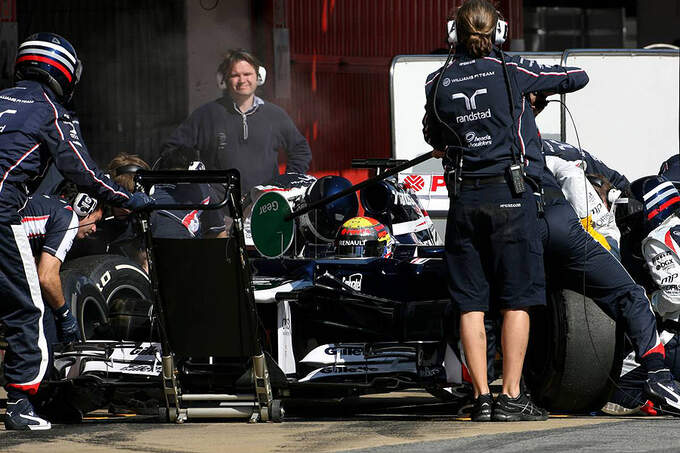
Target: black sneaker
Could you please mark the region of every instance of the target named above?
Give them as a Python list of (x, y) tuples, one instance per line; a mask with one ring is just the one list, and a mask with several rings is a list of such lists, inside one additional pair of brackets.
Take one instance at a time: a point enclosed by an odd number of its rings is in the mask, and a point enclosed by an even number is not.
[(663, 369), (648, 373), (648, 378), (644, 386), (645, 392), (653, 402), (661, 405), (668, 413), (676, 416), (680, 416), (680, 388), (668, 369)]
[(50, 422), (37, 416), (34, 411), (33, 407), (27, 399), (23, 398), (13, 402), (8, 400), (4, 422), (6, 430), (48, 430), (52, 428)]
[(522, 392), (517, 398), (511, 398), (505, 394), (500, 394), (497, 399), (493, 409), (492, 418), (493, 421), (542, 421), (548, 419), (548, 412), (545, 410), (536, 406), (526, 394)]
[(475, 422), (487, 422), (491, 420), (492, 408), (494, 403), (492, 395), (489, 393), (480, 395), (475, 399), (473, 407), (471, 413), (471, 420)]

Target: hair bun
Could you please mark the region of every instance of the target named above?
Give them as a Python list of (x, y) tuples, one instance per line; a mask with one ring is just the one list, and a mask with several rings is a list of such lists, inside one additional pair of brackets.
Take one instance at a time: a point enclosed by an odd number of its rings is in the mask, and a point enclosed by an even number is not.
[(490, 36), (486, 34), (480, 33), (471, 33), (465, 43), (468, 53), (473, 56), (478, 57), (484, 56), (490, 54), (492, 48), (492, 44)]

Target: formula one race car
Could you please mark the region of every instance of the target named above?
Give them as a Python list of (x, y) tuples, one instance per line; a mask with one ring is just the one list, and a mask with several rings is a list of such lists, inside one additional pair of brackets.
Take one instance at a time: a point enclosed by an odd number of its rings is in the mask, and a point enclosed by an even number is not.
[[(234, 225), (230, 239), (157, 240), (146, 234), (150, 273), (128, 259), (111, 254), (76, 258), (66, 266), (66, 288), (87, 342), (55, 351), (55, 377), (42, 387), (45, 406), (69, 406), (76, 415), (111, 404), (142, 410), (159, 407), (168, 418), (179, 422), (189, 417), (217, 417), (239, 414), (255, 419), (280, 419), (280, 399), (311, 397), (329, 398), (423, 387), (439, 398), (464, 404), (470, 397), (469, 379), (457, 332), (457, 316), (448, 298), (442, 242), (411, 189), (389, 178), (364, 187), (360, 194), (365, 216), (357, 218), (358, 202), (348, 181), (338, 177), (290, 179), (255, 189), (246, 208), (251, 223), (242, 228), (238, 175), (221, 176)], [(599, 408), (607, 399), (612, 376), (618, 376), (620, 338), (614, 322), (585, 297), (553, 286), (548, 293), (548, 306), (532, 312), (532, 329), (524, 376), (533, 397), (552, 411), (585, 411)], [(148, 185), (171, 177), (188, 183), (211, 182), (197, 172), (166, 172), (155, 178), (141, 174)], [(287, 216), (309, 207), (306, 215), (292, 221)], [(254, 398), (232, 399), (254, 389)], [(399, 168), (393, 160), (375, 165)]]

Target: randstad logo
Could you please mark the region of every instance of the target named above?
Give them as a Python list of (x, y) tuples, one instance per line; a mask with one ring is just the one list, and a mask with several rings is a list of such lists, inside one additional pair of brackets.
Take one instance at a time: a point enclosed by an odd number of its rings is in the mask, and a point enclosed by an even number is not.
[[(487, 88), (481, 88), (483, 89), (476, 90), (473, 95), (469, 97), (463, 93), (454, 93), (452, 96), (452, 100), (461, 99), (465, 102), (466, 110), (471, 111), (477, 109), (476, 101), (476, 97), (482, 95), (487, 94)], [(486, 111), (474, 112), (464, 115), (456, 116), (456, 122), (461, 123), (483, 119), (492, 117), (491, 112), (489, 107)]]
[(474, 121), (482, 119), (491, 118), (491, 112), (489, 107), (486, 111), (479, 112), (475, 112), (465, 115), (461, 115), (456, 117), (456, 123), (463, 123), (471, 121)]

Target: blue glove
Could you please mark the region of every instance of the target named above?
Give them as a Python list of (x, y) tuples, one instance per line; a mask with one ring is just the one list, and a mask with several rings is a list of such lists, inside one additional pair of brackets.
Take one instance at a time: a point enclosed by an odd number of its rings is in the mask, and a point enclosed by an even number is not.
[(56, 322), (57, 322), (58, 336), (59, 341), (63, 343), (70, 343), (82, 340), (81, 339), (80, 330), (77, 322), (67, 304), (54, 311)]
[(151, 206), (155, 204), (155, 200), (142, 192), (134, 192), (128, 201), (124, 205), (123, 207), (131, 210), (132, 211), (136, 211), (146, 207)]

